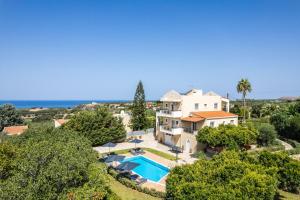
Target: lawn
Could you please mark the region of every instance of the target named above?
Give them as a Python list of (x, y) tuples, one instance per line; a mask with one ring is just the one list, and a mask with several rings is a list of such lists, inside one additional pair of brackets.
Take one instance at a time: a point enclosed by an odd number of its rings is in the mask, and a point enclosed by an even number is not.
[(110, 187), (114, 193), (115, 192), (122, 200), (162, 200), (159, 198), (153, 197), (149, 195), (142, 193), (127, 187), (123, 185), (119, 182), (109, 175), (110, 181), (109, 180)]
[(149, 152), (157, 155), (166, 159), (171, 160), (176, 160), (176, 157), (167, 153), (159, 151), (154, 149), (148, 148), (142, 148), (145, 150)]
[(279, 189), (279, 193), (280, 195), (279, 200), (298, 200), (300, 199), (300, 195), (295, 194), (287, 192), (280, 190)]
[[(141, 149), (145, 149), (144, 150), (159, 156), (166, 159), (174, 161), (176, 160), (176, 157), (167, 153), (159, 151), (160, 150), (157, 150), (149, 148), (143, 148)], [(125, 149), (123, 150), (111, 151), (117, 154), (123, 154), (130, 153), (130, 149)]]

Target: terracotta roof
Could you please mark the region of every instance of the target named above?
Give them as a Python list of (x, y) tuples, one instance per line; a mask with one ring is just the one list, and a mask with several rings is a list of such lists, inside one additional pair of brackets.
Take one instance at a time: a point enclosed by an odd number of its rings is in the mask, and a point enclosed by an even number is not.
[(9, 127), (4, 127), (3, 132), (9, 135), (19, 135), (23, 133), (24, 131), (28, 129), (28, 126), (11, 126)]
[(192, 116), (181, 118), (181, 120), (186, 121), (194, 122), (198, 122), (206, 119), (221, 118), (238, 117), (237, 115), (223, 111), (207, 111), (203, 112), (194, 112), (193, 111)]
[(55, 121), (56, 121), (60, 124), (62, 125), (70, 120), (68, 119), (55, 119)]
[(192, 112), (193, 116), (201, 117), (206, 119), (215, 118), (220, 118), (235, 117), (239, 117), (236, 115), (228, 112), (222, 111), (205, 111), (201, 112)]
[(204, 120), (205, 118), (194, 116), (196, 117), (191, 116), (182, 118), (180, 119), (184, 121), (194, 122), (198, 122)]

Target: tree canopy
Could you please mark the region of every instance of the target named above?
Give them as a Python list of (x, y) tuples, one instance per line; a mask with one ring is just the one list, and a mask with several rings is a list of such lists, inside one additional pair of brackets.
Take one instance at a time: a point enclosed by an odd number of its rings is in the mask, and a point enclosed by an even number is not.
[(0, 106), (0, 132), (1, 132), (3, 128), (7, 126), (18, 125), (23, 123), (23, 120), (20, 115), (16, 110), (14, 106), (9, 104), (5, 104)]
[(197, 140), (198, 142), (206, 144), (211, 147), (226, 147), (230, 149), (238, 149), (243, 147), (256, 141), (257, 136), (257, 132), (254, 128), (246, 126), (221, 125), (221, 126), (215, 128), (209, 127), (205, 127), (199, 130), (197, 136)]
[(278, 109), (277, 111), (272, 114), (270, 118), (270, 122), (274, 125), (279, 135), (285, 138), (293, 139), (299, 141), (300, 141), (300, 122), (299, 103), (298, 101), (295, 105), (291, 105), (287, 108)]
[[(97, 169), (101, 178), (97, 178), (97, 185), (89, 184), (94, 182), (92, 171), (96, 170), (91, 166), (96, 160), (96, 154), (91, 147), (90, 141), (84, 137), (73, 132), (61, 129), (45, 128), (40, 128), (30, 129), (24, 134), (17, 137), (9, 138), (8, 141), (14, 147), (10, 147), (3, 143), (0, 144), (0, 149), (6, 148), (0, 154), (1, 162), (7, 159), (10, 154), (15, 155), (4, 165), (5, 169), (10, 169), (9, 174), (3, 177), (3, 172), (0, 182), (1, 191), (0, 195), (0, 199), (66, 199), (69, 193), (77, 191), (82, 187), (86, 189), (91, 196), (99, 195), (106, 198), (110, 196), (111, 193), (105, 181), (105, 171), (102, 169)], [(3, 169), (1, 164), (1, 172)], [(98, 199), (105, 199), (103, 198), (95, 198)]]
[(210, 160), (202, 159), (191, 165), (187, 165), (176, 167), (172, 169), (166, 183), (167, 199), (181, 200), (208, 199), (256, 199), (273, 200), (277, 189), (276, 168), (266, 168), (258, 164), (252, 163), (247, 161), (244, 154), (232, 151), (224, 151), (219, 155), (214, 157)]
[(108, 142), (116, 142), (124, 140), (126, 137), (126, 132), (124, 126), (119, 118), (115, 117), (109, 112), (107, 108), (103, 107), (99, 107), (94, 111), (82, 111), (73, 116), (63, 127), (63, 128), (67, 130), (71, 130), (76, 132), (80, 135), (84, 136), (91, 141), (93, 146), (103, 145)]
[(146, 113), (145, 114), (146, 109), (145, 96), (143, 85), (141, 81), (140, 80), (137, 86), (134, 98), (132, 107), (131, 108), (132, 113), (131, 122), (131, 127), (134, 131), (139, 130), (143, 130), (143, 129), (147, 128), (147, 124)]
[(287, 154), (283, 153), (272, 153), (266, 151), (262, 152), (258, 155), (258, 162), (262, 165), (266, 167), (275, 167), (278, 169), (277, 172), (279, 183), (279, 188), (283, 189), (283, 190), (295, 193), (300, 193), (300, 162), (296, 160), (291, 159)]

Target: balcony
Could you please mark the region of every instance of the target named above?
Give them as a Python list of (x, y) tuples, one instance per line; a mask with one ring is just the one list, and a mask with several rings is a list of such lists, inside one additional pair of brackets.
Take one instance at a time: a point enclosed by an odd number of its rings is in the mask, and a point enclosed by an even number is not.
[(183, 129), (179, 127), (172, 127), (161, 125), (160, 127), (160, 131), (166, 133), (173, 135), (180, 135), (182, 133)]
[(180, 110), (172, 110), (174, 111), (170, 110), (165, 109), (157, 111), (156, 115), (160, 117), (166, 117), (177, 118), (181, 118), (182, 116), (182, 111)]
[(184, 132), (189, 133), (196, 135), (197, 135), (198, 131), (196, 130), (192, 130), (192, 128), (190, 127), (184, 127), (183, 130)]

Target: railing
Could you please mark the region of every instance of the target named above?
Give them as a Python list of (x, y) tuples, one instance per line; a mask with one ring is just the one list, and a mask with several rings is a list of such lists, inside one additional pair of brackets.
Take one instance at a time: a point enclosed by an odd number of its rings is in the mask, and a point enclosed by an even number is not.
[(162, 125), (160, 127), (160, 131), (168, 133), (173, 135), (177, 135), (182, 133), (182, 128), (180, 127), (172, 126), (174, 127), (170, 126), (166, 126)]
[(197, 132), (197, 130), (194, 130), (190, 127), (183, 127), (183, 131), (189, 133), (196, 134)]
[(174, 110), (162, 109), (157, 111), (157, 115), (163, 116), (178, 117), (182, 117), (182, 111), (180, 110)]

